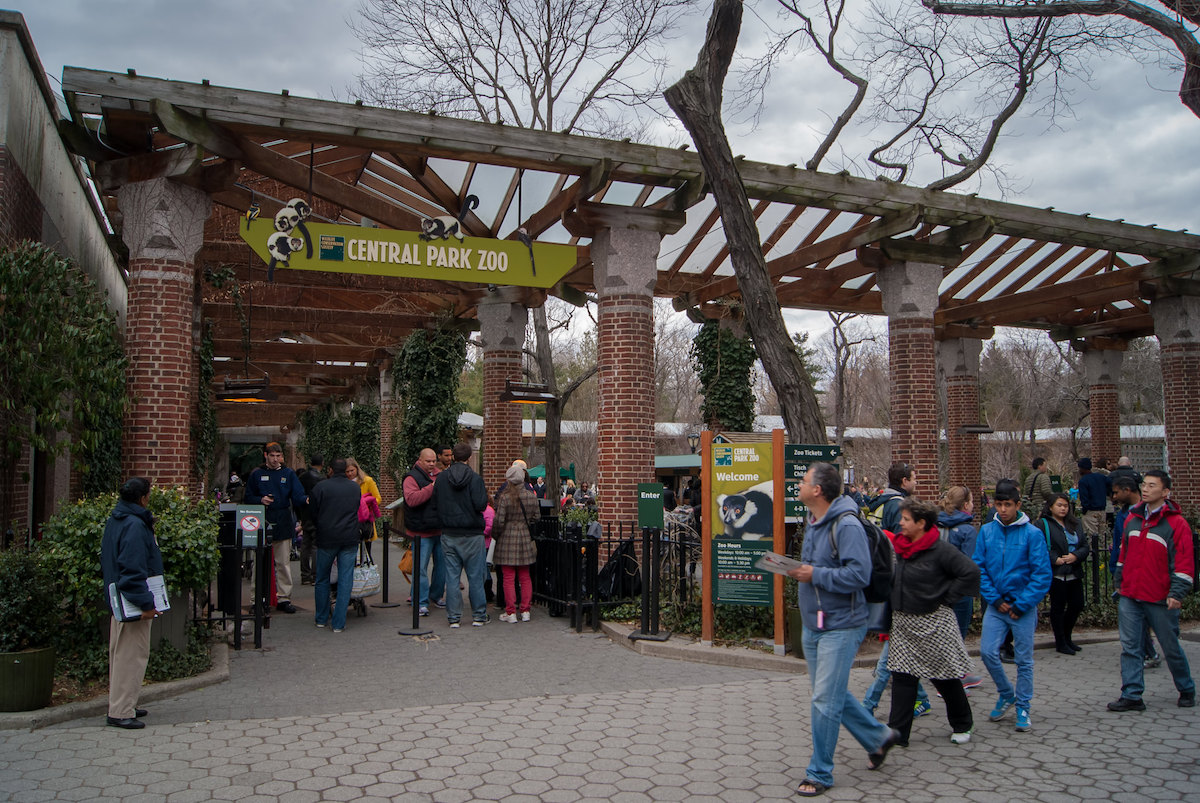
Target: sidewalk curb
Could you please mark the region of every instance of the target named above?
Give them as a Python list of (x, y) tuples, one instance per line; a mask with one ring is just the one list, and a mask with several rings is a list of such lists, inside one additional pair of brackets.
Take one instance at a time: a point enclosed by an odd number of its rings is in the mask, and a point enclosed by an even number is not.
[[(28, 712), (0, 712), (0, 730), (32, 730), (81, 718), (105, 716), (108, 709), (107, 694), (92, 699)], [(139, 704), (171, 698), (183, 693), (195, 690), (229, 680), (229, 646), (222, 642), (214, 642), (211, 649), (212, 668), (205, 673), (187, 678), (144, 686), (139, 697)]]

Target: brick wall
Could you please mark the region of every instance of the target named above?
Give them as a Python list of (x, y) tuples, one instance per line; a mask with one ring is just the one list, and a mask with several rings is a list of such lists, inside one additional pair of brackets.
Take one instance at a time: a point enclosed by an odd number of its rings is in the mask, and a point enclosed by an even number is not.
[(602, 523), (635, 522), (637, 515), (637, 483), (654, 481), (655, 433), (655, 390), (653, 386), (653, 300), (646, 295), (614, 294), (599, 299), (598, 346), (599, 411), (597, 432), (599, 452), (596, 484), (599, 490), (599, 512)]
[(521, 381), (522, 352), (518, 350), (485, 348), (483, 372), (483, 415), (485, 423), (482, 441), (482, 474), (490, 496), (504, 480), (505, 473), (514, 460), (521, 458), (521, 437), (522, 415), (521, 405), (500, 400), (500, 395), (505, 389), (506, 380)]
[(5, 146), (0, 143), (0, 246), (7, 246), (22, 240), (41, 241), (44, 210), (32, 187), (21, 169)]
[(395, 434), (399, 427), (401, 410), (399, 402), (393, 397), (380, 400), (380, 471), (376, 481), (385, 504), (390, 503), (399, 497), (400, 493), (396, 476), (386, 467), (388, 458), (392, 451)]
[(1195, 513), (1200, 506), (1200, 404), (1196, 403), (1200, 395), (1200, 342), (1177, 342), (1162, 347), (1160, 357), (1163, 385), (1166, 438), (1170, 471), (1173, 482), (1172, 498), (1187, 511)]
[(192, 317), (195, 292), (193, 266), (178, 261), (133, 259), (130, 263), (130, 273), (126, 347), (131, 366), (127, 375), (129, 392), (134, 402), (127, 414), (123, 450), (124, 475), (145, 475), (157, 485), (193, 487), (192, 454), (189, 424), (193, 418), (195, 390)]
[[(950, 485), (962, 485), (971, 490), (977, 502), (981, 499), (982, 484), (980, 442), (978, 434), (959, 433), (958, 428), (966, 424), (977, 424), (980, 420), (979, 385), (977, 375), (951, 375), (946, 377), (947, 401), (947, 434), (949, 446), (949, 470), (948, 479)], [(926, 493), (927, 498), (933, 498), (932, 494)]]
[(889, 321), (889, 349), (890, 413), (892, 438), (891, 455), (894, 462), (906, 462), (917, 471), (918, 497), (935, 499), (938, 492), (938, 418), (934, 330), (932, 318), (915, 317), (901, 318), (891, 317)]
[(1091, 432), (1091, 455), (1094, 459), (1109, 459), (1115, 461), (1121, 455), (1118, 392), (1116, 385), (1108, 383), (1089, 385), (1089, 412)]

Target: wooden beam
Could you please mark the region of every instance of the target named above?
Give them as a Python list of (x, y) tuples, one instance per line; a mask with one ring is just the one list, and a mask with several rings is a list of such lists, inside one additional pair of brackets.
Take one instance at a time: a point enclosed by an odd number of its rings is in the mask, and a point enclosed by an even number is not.
[[(357, 345), (337, 345), (308, 343), (256, 342), (251, 346), (251, 361), (261, 359), (265, 361), (314, 362), (318, 361), (371, 362), (384, 359), (390, 354), (389, 349), (385, 347)], [(214, 353), (219, 356), (231, 356), (240, 361), (243, 354), (243, 347), (240, 338), (232, 339), (214, 338)]]
[(957, 338), (970, 338), (986, 340), (993, 338), (995, 334), (994, 326), (968, 326), (960, 324), (948, 324), (940, 327), (935, 327), (935, 339), (941, 341)]
[(93, 170), (93, 175), (101, 192), (114, 193), (125, 185), (160, 178), (177, 179), (201, 171), (205, 155), (200, 147), (193, 145), (184, 148), (140, 154), (124, 158), (118, 158), (98, 163)]
[(1072, 340), (1082, 338), (1118, 336), (1130, 338), (1149, 336), (1154, 335), (1154, 325), (1152, 316), (1146, 312), (1119, 318), (1072, 326), (1054, 327), (1050, 329), (1050, 336), (1055, 340)]
[[(889, 218), (860, 224), (843, 233), (814, 244), (801, 248), (767, 263), (768, 271), (772, 279), (776, 280), (809, 265), (834, 257), (890, 235), (912, 229), (920, 220), (921, 212), (920, 208), (910, 208)], [(689, 294), (689, 300), (694, 304), (704, 303), (734, 293), (738, 287), (736, 277), (725, 277)]]

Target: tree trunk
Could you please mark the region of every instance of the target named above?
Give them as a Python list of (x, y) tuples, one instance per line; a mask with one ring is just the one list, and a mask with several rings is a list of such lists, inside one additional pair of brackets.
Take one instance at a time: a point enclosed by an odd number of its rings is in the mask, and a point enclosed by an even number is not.
[(760, 235), (721, 120), (723, 85), (740, 32), (742, 4), (739, 0), (715, 0), (705, 39), (694, 67), (665, 92), (665, 99), (692, 136), (720, 213), (752, 338), (780, 402), (789, 438), (794, 442), (825, 444), (827, 440), (816, 396), (799, 355), (787, 331), (763, 255)]
[[(546, 430), (544, 439), (546, 499), (558, 500), (559, 468), (561, 458), (561, 402), (552, 402), (546, 405)], [(557, 398), (559, 394), (555, 374), (551, 349), (549, 328), (544, 305), (532, 309), (535, 337), (535, 350), (542, 383), (546, 385), (549, 392)]]

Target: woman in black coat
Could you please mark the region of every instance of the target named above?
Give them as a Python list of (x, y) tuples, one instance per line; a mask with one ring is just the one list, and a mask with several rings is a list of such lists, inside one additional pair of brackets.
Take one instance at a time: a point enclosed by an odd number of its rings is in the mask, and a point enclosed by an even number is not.
[(1037, 525), (1046, 536), (1053, 575), (1050, 591), (1050, 620), (1058, 653), (1072, 656), (1081, 650), (1072, 640), (1072, 632), (1076, 621), (1084, 606), (1083, 578), (1085, 561), (1089, 554), (1088, 540), (1078, 519), (1072, 514), (1068, 495), (1060, 493), (1049, 496)]

